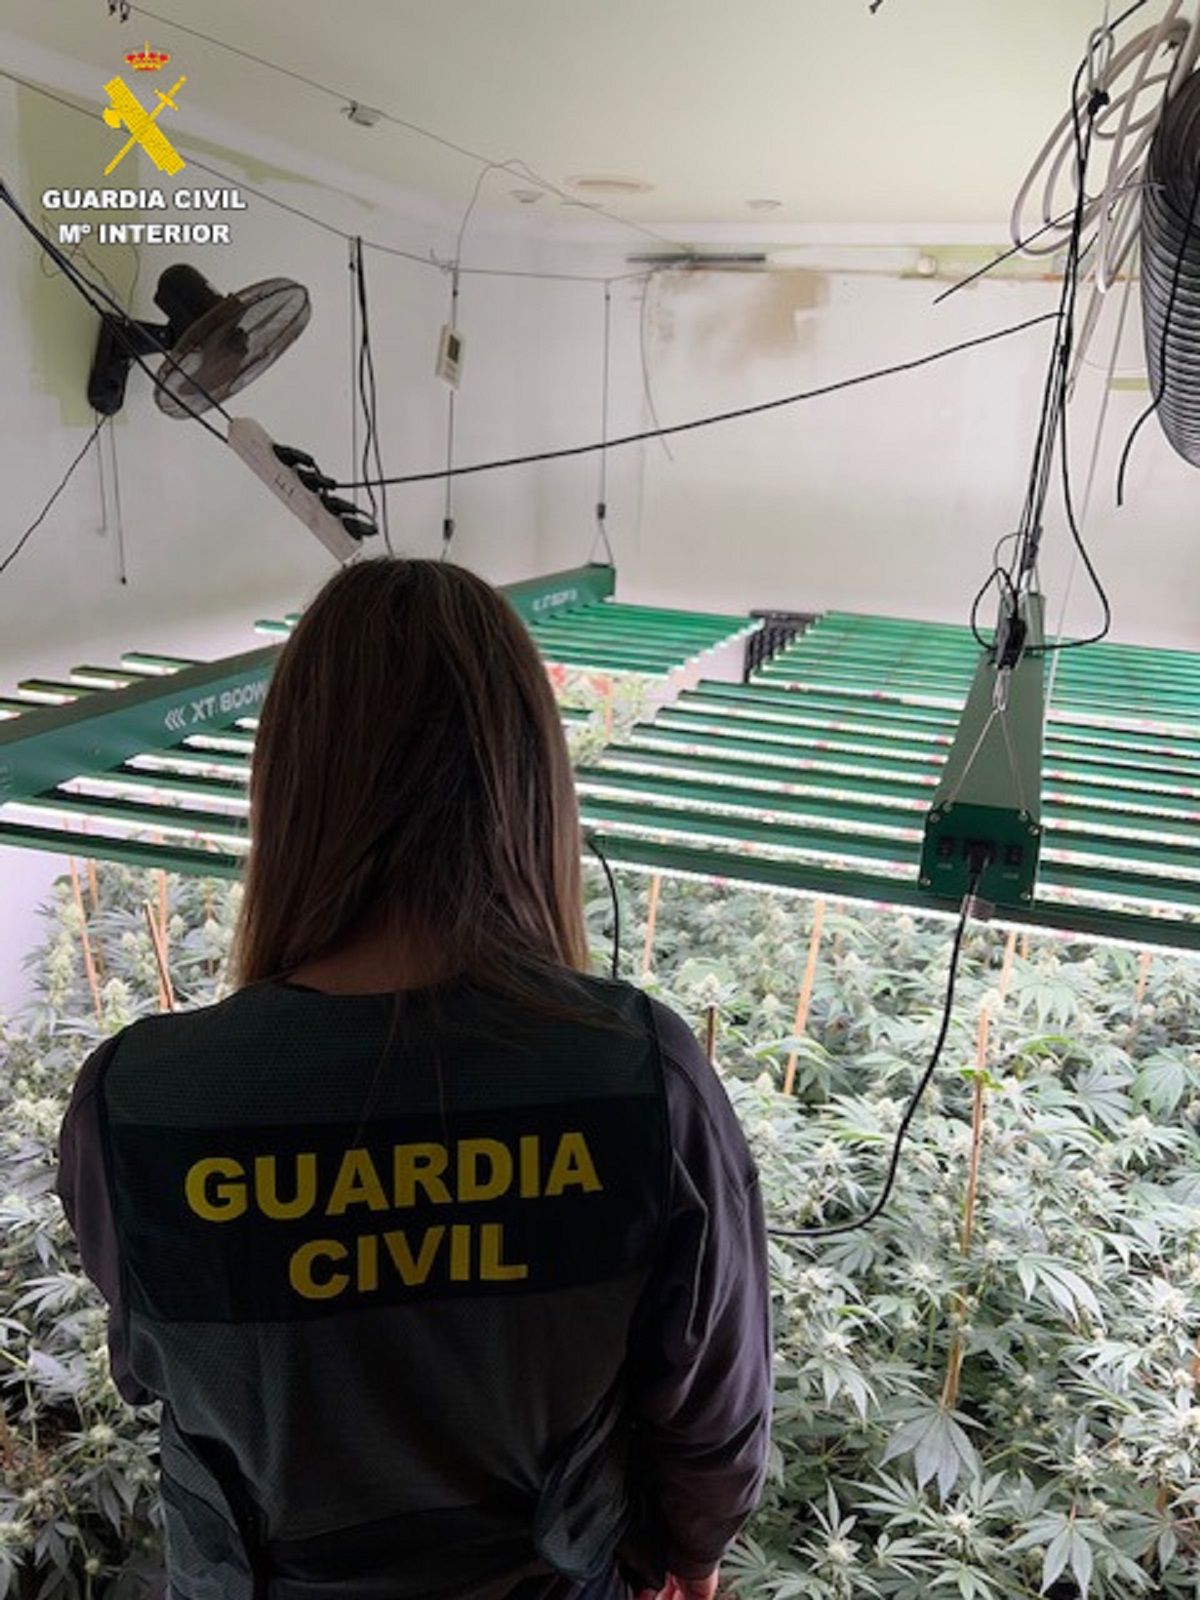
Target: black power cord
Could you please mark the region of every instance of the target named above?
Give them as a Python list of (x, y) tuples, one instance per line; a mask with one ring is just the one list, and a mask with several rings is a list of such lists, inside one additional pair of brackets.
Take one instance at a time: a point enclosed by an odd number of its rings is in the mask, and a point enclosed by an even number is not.
[(611, 866), (605, 853), (592, 833), (586, 832), (584, 836), (585, 843), (601, 864), (607, 881), (612, 905), (613, 935), (611, 962), (611, 977), (615, 980), (619, 975), (621, 940), (621, 929), (619, 896), (615, 879)]
[[(905, 1139), (942, 1056), (950, 1027), (963, 942), (986, 859), (975, 859), (972, 864), (971, 882), (963, 901), (953, 943), (941, 1022), (934, 1048), (909, 1102), (898, 1129), (882, 1190), (873, 1206), (862, 1216), (845, 1222), (798, 1229), (766, 1228), (771, 1237), (798, 1239), (835, 1237), (862, 1229), (877, 1219), (885, 1209), (894, 1187)], [(620, 913), (618, 891), (610, 863), (594, 835), (589, 832), (584, 835), (585, 843), (602, 865), (609, 887), (613, 914), (612, 979), (618, 978), (620, 954)]]
[[(1044, 323), (1057, 320), (1057, 313), (1048, 312), (907, 361), (879, 368), (809, 390), (797, 392), (768, 401), (694, 419), (687, 422), (644, 430), (605, 441), (419, 473), (372, 479), (373, 486), (416, 484), (584, 455), (675, 435), (809, 401), (884, 378), (915, 370), (947, 357), (1006, 338)], [(367, 488), (368, 483), (361, 481), (339, 482), (337, 487), (344, 489)]]
[(977, 868), (962, 906), (953, 945), (940, 1028), (933, 1051), (912, 1095), (898, 1129), (884, 1183), (877, 1200), (863, 1216), (839, 1223), (794, 1229), (768, 1227), (766, 1231), (772, 1237), (794, 1239), (817, 1239), (835, 1237), (865, 1228), (882, 1214), (890, 1198), (896, 1179), (905, 1138), (943, 1053), (952, 1018), (956, 983), (962, 948), (980, 874)]
[(60, 481), (33, 522), (29, 525), (13, 547), (0, 563), (0, 576), (8, 569), (43, 522), (97, 439), (108, 417), (104, 417), (97, 422)]

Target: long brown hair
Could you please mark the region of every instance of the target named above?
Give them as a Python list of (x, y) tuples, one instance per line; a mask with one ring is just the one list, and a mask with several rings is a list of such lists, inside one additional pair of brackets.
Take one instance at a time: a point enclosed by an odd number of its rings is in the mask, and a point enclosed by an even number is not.
[(527, 991), (530, 968), (586, 969), (587, 947), (582, 915), (579, 818), (570, 763), (548, 676), (528, 633), (504, 597), (480, 578), (457, 566), (426, 560), (375, 559), (345, 568), (320, 590), (283, 648), (261, 713), (250, 783), (252, 837), (237, 944), (237, 967), (242, 984), (283, 976), (306, 961), (334, 951), (365, 928), (387, 928), (420, 938), (446, 970), (510, 992)]

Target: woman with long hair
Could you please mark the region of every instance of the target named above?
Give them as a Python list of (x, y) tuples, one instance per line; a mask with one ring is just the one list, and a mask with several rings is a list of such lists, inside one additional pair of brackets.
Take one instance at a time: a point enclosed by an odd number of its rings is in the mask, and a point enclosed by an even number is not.
[(282, 649), (261, 715), (250, 783), (252, 837), (236, 951), (237, 989), (217, 1006), (143, 1019), (105, 1042), (83, 1067), (62, 1132), (59, 1189), (89, 1273), (109, 1302), (112, 1375), (131, 1404), (162, 1403), (161, 1473), (169, 1594), (183, 1600), (617, 1600), (633, 1587), (713, 1600), (721, 1556), (758, 1498), (765, 1466), (770, 1410), (770, 1344), (764, 1232), (755, 1169), (724, 1093), (684, 1022), (633, 987), (589, 976), (581, 897), (579, 819), (563, 732), (544, 669), (529, 635), (502, 595), (464, 569), (431, 561), (375, 560), (347, 567), (324, 587)]

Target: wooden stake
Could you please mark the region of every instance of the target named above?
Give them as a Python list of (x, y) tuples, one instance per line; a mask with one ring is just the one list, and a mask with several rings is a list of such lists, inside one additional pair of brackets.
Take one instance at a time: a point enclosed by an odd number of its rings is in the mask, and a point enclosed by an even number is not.
[(103, 1023), (103, 1009), (84, 905), (80, 876), (75, 858), (69, 858), (69, 868), (75, 905), (79, 916), (81, 945), (85, 972), (91, 993), (97, 1021)]
[(990, 1028), (990, 1010), (985, 1006), (981, 1009), (977, 1039), (977, 1055), (972, 1118), (972, 1138), (960, 1244), (962, 1255), (969, 1253), (974, 1231), (984, 1120), (986, 1069)]
[(1007, 939), (998, 986), (998, 990), (1001, 1001), (1005, 1000), (1011, 983), (1017, 942), (1017, 931), (1015, 927), (1010, 929)]
[(160, 994), (160, 1011), (175, 1011), (175, 998), (169, 972), (165, 938), (158, 925), (154, 904), (149, 901), (145, 901), (143, 907), (158, 970)]
[[(94, 915), (99, 913), (98, 879), (95, 860), (89, 857), (86, 861), (89, 885), (89, 894)], [(106, 970), (102, 943), (98, 943), (93, 950), (93, 957), (98, 983), (103, 983), (106, 979)]]
[(1153, 958), (1152, 953), (1148, 950), (1143, 950), (1139, 956), (1139, 974), (1136, 988), (1135, 1003), (1139, 1007), (1143, 1004), (1145, 997), (1150, 970)]
[(716, 1041), (718, 1014), (718, 1007), (714, 1003), (706, 1008), (706, 1025), (705, 1048), (707, 1058), (710, 1064), (715, 1064), (716, 1058)]
[(651, 973), (653, 961), (653, 943), (655, 933), (662, 877), (661, 873), (654, 873), (650, 881), (647, 920), (643, 952), (642, 973), (643, 980)]
[[(806, 965), (794, 1019), (793, 1036), (799, 1038), (804, 1034), (811, 1002), (821, 938), (826, 911), (825, 899), (817, 899), (814, 904), (813, 920)], [(794, 1049), (789, 1056), (786, 1067), (783, 1091), (786, 1096), (794, 1092), (798, 1052)]]
[[(979, 1176), (983, 1141), (986, 1094), (986, 1073), (990, 1038), (991, 1008), (985, 1003), (981, 1008), (979, 1017), (972, 1115), (972, 1138), (959, 1248), (964, 1257), (970, 1253), (976, 1218)], [(965, 1340), (959, 1327), (952, 1336), (942, 1396), (942, 1407), (952, 1410), (957, 1401), (965, 1350)], [(1001, 1002), (1005, 999), (1011, 982), (1017, 939), (1016, 929), (1011, 929), (1008, 935), (997, 992)], [(956, 1293), (952, 1303), (960, 1316), (965, 1315), (966, 1307), (963, 1296)]]
[(1026, 961), (1029, 959), (1030, 949), (1030, 937), (1027, 932), (1022, 934), (1020, 950), (1021, 958)]

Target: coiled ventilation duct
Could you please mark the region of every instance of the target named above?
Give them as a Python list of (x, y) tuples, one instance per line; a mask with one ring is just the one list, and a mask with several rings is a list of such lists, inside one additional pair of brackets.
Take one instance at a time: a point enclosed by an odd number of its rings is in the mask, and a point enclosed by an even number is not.
[(1192, 465), (1200, 466), (1200, 71), (1193, 72), (1167, 101), (1149, 151), (1142, 202), (1141, 245), (1141, 292), (1146, 356), (1150, 388), (1164, 432), (1175, 451)]

